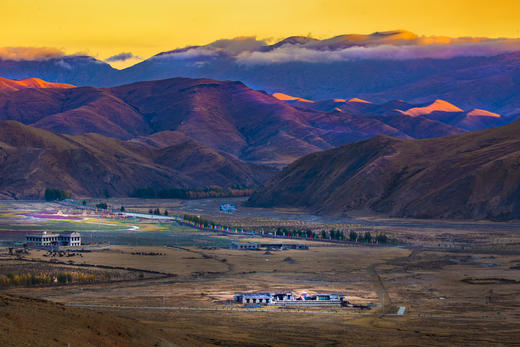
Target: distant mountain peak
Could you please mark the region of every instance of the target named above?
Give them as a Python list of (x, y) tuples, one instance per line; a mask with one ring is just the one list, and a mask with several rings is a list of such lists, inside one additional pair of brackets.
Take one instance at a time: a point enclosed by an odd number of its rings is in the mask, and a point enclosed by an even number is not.
[(314, 101), (298, 97), (293, 96), (277, 92), (279, 93), (273, 93), (272, 96), (279, 100), (284, 101), (297, 101), (310, 103), (314, 103)]
[(501, 116), (500, 114), (491, 112), (486, 110), (475, 108), (467, 113), (468, 116), (484, 117), (488, 117), (501, 118)]
[(432, 104), (422, 107), (414, 107), (404, 111), (402, 110), (397, 110), (401, 113), (413, 117), (426, 115), (430, 114), (434, 112), (463, 112), (463, 110), (456, 106), (446, 101), (440, 99), (436, 99)]
[(28, 78), (24, 79), (12, 80), (0, 77), (0, 91), (15, 91), (27, 88), (63, 88), (61, 89), (70, 88), (75, 88), (75, 86), (71, 84), (47, 82), (39, 78)]
[(273, 47), (277, 47), (282, 46), (286, 44), (293, 45), (298, 45), (307, 44), (313, 42), (317, 42), (320, 40), (307, 36), (290, 36), (280, 41), (273, 45)]
[(372, 102), (368, 101), (358, 98), (352, 98), (347, 101), (349, 103), (365, 103), (372, 104)]

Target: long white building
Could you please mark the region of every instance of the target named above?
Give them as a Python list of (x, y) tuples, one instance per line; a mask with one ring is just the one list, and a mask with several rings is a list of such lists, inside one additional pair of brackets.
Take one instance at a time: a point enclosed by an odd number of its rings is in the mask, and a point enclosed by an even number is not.
[(41, 233), (30, 234), (26, 235), (25, 241), (30, 245), (37, 246), (81, 246), (81, 236), (79, 232), (69, 231), (58, 233), (50, 233), (45, 231)]

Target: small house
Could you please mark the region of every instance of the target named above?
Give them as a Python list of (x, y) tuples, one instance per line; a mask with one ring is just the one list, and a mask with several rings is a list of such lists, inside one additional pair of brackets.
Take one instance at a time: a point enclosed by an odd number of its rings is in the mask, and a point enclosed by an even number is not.
[(268, 305), (272, 303), (271, 293), (241, 293), (239, 294), (235, 294), (234, 299), (236, 299), (234, 300), (243, 304), (264, 304)]
[(220, 211), (225, 212), (232, 212), (236, 211), (236, 206), (231, 204), (221, 204), (220, 207)]
[(254, 242), (232, 242), (232, 249), (245, 250), (258, 250), (259, 248), (259, 244)]

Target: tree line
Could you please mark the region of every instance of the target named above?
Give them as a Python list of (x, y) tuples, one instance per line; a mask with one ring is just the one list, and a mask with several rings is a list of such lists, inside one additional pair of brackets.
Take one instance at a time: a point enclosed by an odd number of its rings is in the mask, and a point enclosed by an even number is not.
[(161, 214), (161, 212), (159, 208), (154, 208), (156, 209), (149, 209), (148, 213), (154, 215), (161, 215), (168, 216), (169, 214), (167, 210), (165, 209), (163, 214)]
[(236, 186), (225, 188), (214, 186), (196, 190), (192, 189), (173, 188), (157, 190), (150, 187), (136, 189), (133, 194), (131, 194), (132, 197), (143, 198), (174, 199), (194, 199), (211, 198), (234, 197), (248, 196), (253, 193), (254, 187), (246, 187)]
[(61, 201), (62, 200), (71, 198), (71, 192), (67, 190), (64, 190), (52, 188), (47, 188), (44, 193), (44, 197), (46, 201), (53, 201), (57, 200)]
[(310, 229), (289, 229), (284, 227), (276, 229), (276, 235), (279, 235), (292, 237), (314, 239), (325, 239), (343, 241), (347, 240), (353, 242), (380, 243), (387, 243), (390, 241), (388, 237), (385, 233), (377, 233), (373, 235), (368, 231), (364, 233), (353, 231), (346, 232), (344, 231), (332, 229), (328, 230), (321, 230), (321, 232), (316, 232)]
[(26, 286), (48, 284), (86, 283), (91, 283), (97, 281), (106, 281), (111, 279), (112, 275), (107, 272), (97, 272), (91, 273), (71, 272), (49, 273), (25, 273), (15, 274), (9, 271), (9, 273), (0, 275), (0, 286), (6, 287), (15, 285), (22, 285)]
[[(383, 244), (392, 242), (384, 232), (380, 232), (373, 234), (369, 231), (362, 233), (363, 232), (349, 231), (348, 233), (344, 231), (334, 229), (317, 231), (307, 228), (308, 229), (291, 229), (284, 227), (277, 227), (279, 228), (268, 230), (263, 230), (263, 233), (271, 235), (292, 237), (306, 239), (313, 239), (332, 240), (356, 242), (373, 243), (378, 243)], [(209, 228), (217, 224), (205, 219), (201, 218), (198, 216), (188, 215), (184, 215), (182, 219), (200, 224), (203, 228)]]

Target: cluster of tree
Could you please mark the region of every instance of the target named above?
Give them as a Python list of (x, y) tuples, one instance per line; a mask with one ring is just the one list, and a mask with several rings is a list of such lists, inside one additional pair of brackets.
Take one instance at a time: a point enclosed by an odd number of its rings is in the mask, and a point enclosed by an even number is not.
[[(271, 234), (279, 236), (284, 236), (309, 239), (323, 239), (343, 241), (348, 240), (354, 242), (379, 243), (388, 243), (390, 241), (386, 234), (382, 233), (377, 233), (374, 237), (370, 232), (358, 233), (354, 231), (350, 231), (347, 236), (346, 232), (339, 230), (331, 229), (327, 231), (323, 230), (320, 232), (316, 232), (310, 229), (289, 229), (285, 227), (278, 227), (277, 229), (271, 230), (263, 230), (263, 234)], [(204, 227), (211, 227), (215, 225), (213, 222), (203, 219), (198, 216), (188, 215), (184, 215), (182, 219), (200, 224)]]
[(310, 229), (288, 229), (284, 227), (282, 228), (277, 228), (276, 231), (276, 235), (281, 236), (285, 236), (301, 238), (318, 238), (316, 234)]
[(363, 233), (358, 233), (354, 231), (349, 231), (348, 238), (344, 231), (332, 229), (330, 230), (323, 230), (317, 233), (312, 231), (311, 229), (289, 229), (285, 227), (280, 227), (276, 229), (276, 235), (279, 235), (292, 237), (312, 239), (321, 239), (338, 240), (340, 241), (347, 240), (354, 242), (381, 243), (387, 243), (390, 241), (385, 233), (379, 233), (374, 236), (369, 232)]
[(71, 196), (71, 192), (67, 190), (56, 189), (52, 188), (47, 188), (44, 193), (44, 197), (46, 201), (51, 201), (69, 199)]
[(215, 225), (213, 222), (200, 218), (200, 216), (186, 215), (185, 216), (184, 214), (183, 219), (187, 221), (192, 221), (192, 222), (201, 224), (202, 226), (206, 228)]
[(134, 193), (130, 196), (140, 198), (148, 198), (171, 199), (193, 199), (212, 198), (233, 197), (248, 196), (252, 194), (254, 187), (241, 187), (237, 186), (225, 188), (217, 186), (212, 186), (206, 188), (197, 190), (177, 188), (164, 189), (156, 191), (156, 190), (150, 187), (136, 189)]
[(96, 204), (96, 208), (101, 209), (102, 209), (106, 210), (108, 207), (106, 203), (104, 202), (102, 203), (100, 203)]
[(353, 242), (379, 243), (388, 243), (389, 239), (385, 233), (378, 233), (374, 236), (368, 231), (369, 232), (362, 233), (358, 233), (354, 231), (350, 231), (349, 236), (349, 240)]
[[(150, 214), (157, 215), (161, 215), (161, 212), (159, 208), (155, 208), (157, 209), (149, 209), (148, 213)], [(168, 216), (168, 211), (165, 209), (163, 214), (164, 216)]]
[(130, 196), (140, 198), (154, 198), (156, 197), (156, 193), (154, 189), (152, 188), (139, 188), (134, 191), (134, 193)]
[(55, 284), (78, 283), (90, 283), (101, 280), (105, 281), (111, 279), (111, 274), (107, 272), (95, 272), (91, 273), (73, 272), (47, 273), (26, 273), (16, 274), (9, 272), (10, 273), (0, 275), (0, 285), (4, 287), (16, 285), (21, 285), (28, 286), (46, 284)]
[(345, 236), (343, 231), (332, 229), (328, 231), (324, 230), (320, 232), (316, 233), (310, 229), (289, 229), (285, 227), (280, 227), (276, 229), (276, 235), (287, 236), (292, 237), (312, 239), (318, 239), (341, 240), (345, 240)]
[(344, 232), (339, 230), (332, 229), (328, 231), (322, 230), (321, 234), (321, 238), (323, 239), (340, 240), (345, 240), (345, 234)]

